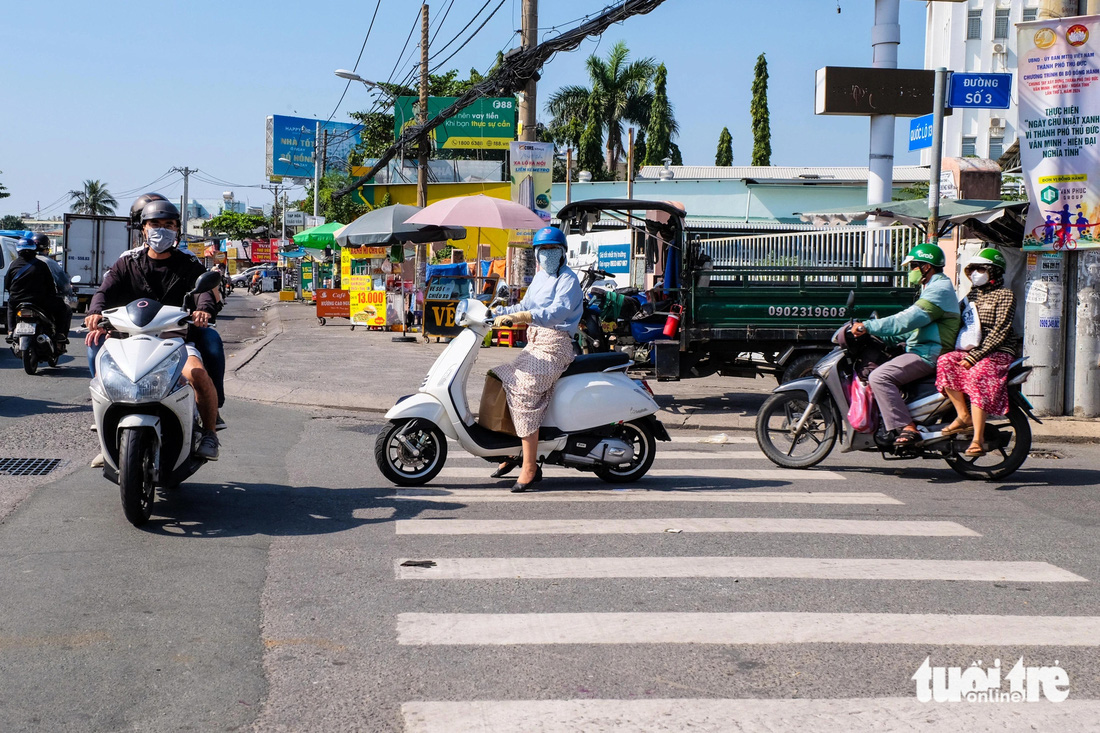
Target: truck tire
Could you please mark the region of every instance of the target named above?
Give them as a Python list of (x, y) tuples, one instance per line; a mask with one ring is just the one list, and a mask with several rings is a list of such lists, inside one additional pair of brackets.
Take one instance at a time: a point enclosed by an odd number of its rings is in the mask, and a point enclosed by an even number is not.
[(782, 384), (811, 375), (813, 368), (820, 359), (824, 356), (824, 352), (814, 352), (810, 353), (804, 353), (797, 356), (786, 364), (778, 379), (779, 383)]

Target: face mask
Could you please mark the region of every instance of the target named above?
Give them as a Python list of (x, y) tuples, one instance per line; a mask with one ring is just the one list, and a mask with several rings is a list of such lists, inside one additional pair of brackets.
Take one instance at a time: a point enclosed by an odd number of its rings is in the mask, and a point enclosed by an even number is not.
[(176, 243), (176, 232), (170, 229), (164, 228), (153, 228), (147, 237), (148, 244), (156, 253), (164, 253), (171, 249)]
[(916, 286), (920, 285), (923, 278), (923, 274), (919, 268), (912, 268), (908, 274), (908, 281), (911, 286)]
[(985, 285), (989, 282), (990, 278), (988, 273), (975, 271), (970, 274), (970, 279), (974, 287), (980, 287)]
[(561, 263), (562, 257), (562, 251), (556, 247), (543, 247), (538, 250), (537, 255), (538, 264), (541, 270), (550, 274), (556, 274)]

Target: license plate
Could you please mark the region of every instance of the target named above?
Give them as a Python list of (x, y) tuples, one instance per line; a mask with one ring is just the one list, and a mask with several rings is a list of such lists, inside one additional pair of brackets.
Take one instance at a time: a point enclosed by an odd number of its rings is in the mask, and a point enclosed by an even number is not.
[(14, 332), (14, 336), (35, 335), (35, 324), (29, 323), (21, 322), (16, 324)]

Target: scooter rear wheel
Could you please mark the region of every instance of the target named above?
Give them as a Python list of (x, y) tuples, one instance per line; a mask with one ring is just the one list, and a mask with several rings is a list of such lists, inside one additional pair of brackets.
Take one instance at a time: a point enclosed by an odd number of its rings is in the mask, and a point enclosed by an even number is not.
[[(1008, 412), (1008, 422), (999, 421), (987, 423), (984, 443), (988, 451), (984, 456), (970, 457), (957, 453), (946, 461), (958, 474), (966, 478), (976, 480), (1000, 480), (1006, 478), (1022, 466), (1029, 454), (1032, 442), (1031, 430), (1028, 418), (1019, 408), (1012, 406)], [(964, 450), (971, 440), (956, 440), (955, 447)]]
[(611, 467), (602, 467), (595, 469), (596, 476), (609, 483), (630, 483), (641, 479), (651, 467), (654, 461), (656, 449), (656, 441), (650, 425), (647, 421), (638, 420), (624, 423), (617, 428), (613, 436), (631, 445), (635, 454), (630, 463), (623, 466)]
[(25, 372), (29, 375), (35, 375), (37, 371), (38, 361), (37, 354), (33, 345), (31, 345), (22, 351), (22, 361)]
[(119, 448), (119, 470), (118, 475), (121, 499), (124, 513), (128, 521), (136, 527), (145, 524), (150, 517), (155, 496), (154, 474), (156, 442), (154, 432), (149, 428), (127, 428), (121, 432)]
[(795, 439), (795, 430), (808, 406), (806, 393), (795, 391), (774, 393), (765, 401), (757, 415), (756, 428), (757, 442), (767, 458), (777, 465), (787, 468), (807, 468), (818, 464), (828, 456), (837, 441), (837, 427), (832, 411), (819, 405), (814, 406), (801, 434)]
[(446, 462), (447, 452), (446, 437), (438, 426), (425, 419), (392, 421), (378, 436), (375, 445), (375, 459), (381, 473), (394, 484), (401, 486), (419, 486), (429, 482), (438, 475)]

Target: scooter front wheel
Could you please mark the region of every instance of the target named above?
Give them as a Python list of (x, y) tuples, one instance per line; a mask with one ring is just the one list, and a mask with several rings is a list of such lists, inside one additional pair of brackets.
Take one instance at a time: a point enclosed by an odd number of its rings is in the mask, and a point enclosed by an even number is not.
[(121, 499), (124, 513), (128, 521), (135, 526), (140, 526), (146, 523), (150, 517), (155, 496), (154, 474), (156, 442), (154, 432), (149, 428), (126, 428), (121, 432), (119, 448), (119, 470), (118, 475)]
[[(787, 468), (807, 468), (818, 464), (829, 455), (837, 439), (837, 427), (832, 411), (819, 405), (809, 406), (806, 393), (795, 391), (786, 391), (773, 394), (765, 401), (757, 415), (756, 428), (757, 442), (767, 458), (777, 465)], [(796, 430), (808, 408), (810, 412), (804, 423), (802, 432), (796, 435)]]
[(415, 418), (411, 420), (392, 421), (378, 436), (375, 446), (375, 459), (381, 473), (394, 484), (401, 486), (419, 486), (429, 482), (438, 475), (446, 462), (447, 450), (446, 437), (437, 425), (426, 419)]

